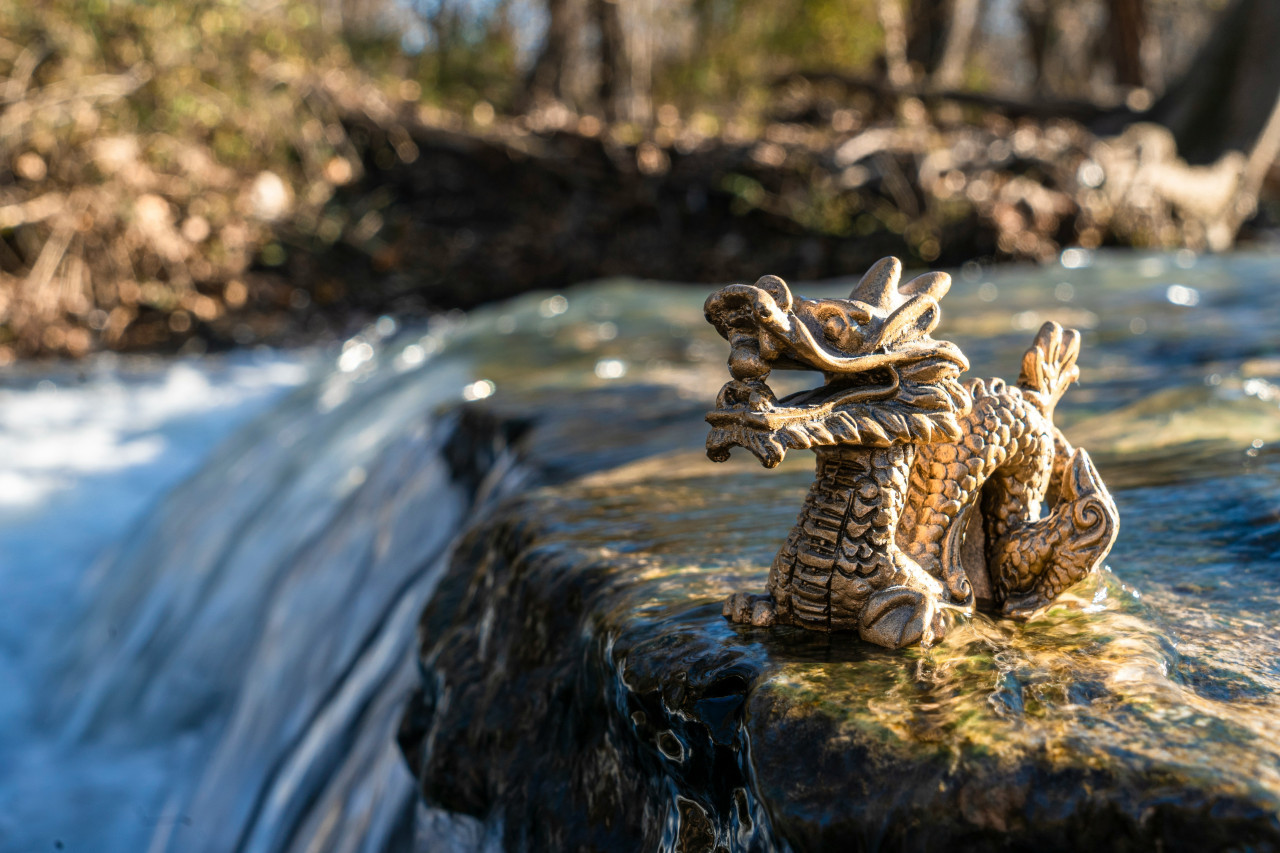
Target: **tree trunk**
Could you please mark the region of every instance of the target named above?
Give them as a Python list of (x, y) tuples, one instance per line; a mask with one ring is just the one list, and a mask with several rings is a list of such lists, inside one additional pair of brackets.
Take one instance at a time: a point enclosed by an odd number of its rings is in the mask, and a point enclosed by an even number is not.
[(933, 74), (942, 60), (945, 41), (948, 31), (948, 10), (954, 5), (948, 0), (910, 0), (907, 15), (907, 38), (906, 55), (909, 62), (923, 71), (925, 77)]
[(907, 57), (907, 40), (906, 25), (900, 0), (879, 0), (877, 8), (880, 21), (884, 34), (884, 54), (888, 80), (891, 85), (900, 88), (906, 88), (912, 84), (912, 76)]
[(1235, 0), (1218, 22), (1211, 36), (1181, 78), (1144, 118), (1166, 125), (1176, 138), (1180, 155), (1192, 163), (1211, 163), (1227, 150), (1250, 151), (1259, 138), (1280, 92), (1280, 51), (1275, 48), (1280, 39), (1280, 4), (1272, 0)]
[(1115, 70), (1115, 81), (1119, 86), (1142, 87), (1148, 85), (1144, 71), (1143, 48), (1147, 26), (1145, 0), (1108, 0), (1110, 49), (1112, 62)]
[(591, 16), (599, 31), (599, 72), (597, 94), (599, 102), (607, 120), (612, 121), (631, 119), (629, 103), (631, 73), (625, 33), (616, 0), (591, 0)]
[(633, 18), (627, 30), (631, 35), (627, 44), (630, 96), (628, 107), (631, 121), (647, 126), (652, 123), (654, 109), (652, 104), (654, 3), (631, 5), (632, 13), (639, 13), (641, 9), (648, 18), (640, 23)]
[(952, 0), (950, 19), (947, 26), (946, 37), (940, 62), (933, 78), (934, 87), (941, 89), (955, 89), (961, 86), (973, 36), (981, 16), (982, 4), (981, 0)]
[(1019, 7), (1019, 13), (1027, 38), (1027, 48), (1034, 75), (1033, 89), (1039, 91), (1044, 88), (1051, 16), (1051, 10), (1046, 0), (1024, 0)]
[(546, 7), (548, 18), (548, 24), (542, 47), (526, 81), (524, 95), (521, 99), (519, 109), (526, 110), (539, 102), (550, 100), (565, 101), (566, 66), (569, 60), (572, 32), (572, 18), (570, 12), (570, 0), (547, 0)]

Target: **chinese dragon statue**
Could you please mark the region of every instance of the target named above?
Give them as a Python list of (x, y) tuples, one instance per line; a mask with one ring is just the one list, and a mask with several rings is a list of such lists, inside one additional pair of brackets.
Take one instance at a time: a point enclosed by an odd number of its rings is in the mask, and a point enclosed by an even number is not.
[[(930, 337), (940, 318), (939, 301), (951, 285), (946, 273), (932, 272), (902, 283), (900, 261), (888, 257), (870, 269), (845, 300), (795, 297), (781, 278), (765, 275), (753, 285), (728, 285), (707, 298), (705, 316), (730, 344), (730, 375), (709, 415), (707, 454), (713, 461), (725, 461), (734, 445), (744, 447), (770, 469), (780, 463), (789, 449), (813, 449), (817, 456), (816, 476), (794, 528), (772, 563), (766, 594), (736, 593), (725, 602), (724, 614), (734, 622), (760, 626), (787, 624), (820, 631), (857, 631), (864, 640), (891, 648), (936, 642), (946, 631), (945, 611), (982, 609), (1025, 620), (1102, 563), (1116, 538), (1119, 520), (1115, 505), (1085, 450), (1072, 447), (1052, 422), (1056, 403), (1078, 375), (1079, 333), (1046, 322), (1023, 359), (1019, 382), (959, 380), (969, 363), (955, 344)], [(823, 386), (778, 400), (765, 381), (776, 368), (821, 371)]]

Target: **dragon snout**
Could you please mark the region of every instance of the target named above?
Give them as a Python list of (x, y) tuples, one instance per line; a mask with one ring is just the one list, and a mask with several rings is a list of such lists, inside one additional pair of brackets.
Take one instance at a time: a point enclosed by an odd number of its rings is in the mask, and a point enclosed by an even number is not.
[(787, 284), (777, 276), (765, 275), (753, 285), (729, 285), (715, 292), (705, 301), (704, 310), (707, 319), (732, 346), (728, 363), (730, 373), (734, 379), (751, 383), (762, 382), (771, 370), (771, 363), (778, 355), (776, 342), (770, 332), (776, 334), (790, 326), (789, 315), (794, 305), (794, 299)]
[(776, 276), (769, 275), (761, 277), (754, 285), (733, 284), (725, 286), (709, 296), (704, 305), (704, 315), (723, 337), (730, 339), (735, 330), (748, 331), (765, 327), (775, 327), (787, 324), (787, 315), (792, 309), (794, 301), (790, 289), (782, 279)]

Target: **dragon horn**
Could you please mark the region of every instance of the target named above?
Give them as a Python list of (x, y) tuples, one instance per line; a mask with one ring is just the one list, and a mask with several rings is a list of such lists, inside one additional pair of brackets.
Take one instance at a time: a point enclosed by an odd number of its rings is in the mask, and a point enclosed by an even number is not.
[(860, 301), (887, 310), (892, 306), (902, 270), (902, 263), (895, 257), (887, 257), (874, 264), (861, 279), (851, 292), (849, 299)]
[(929, 272), (903, 283), (898, 288), (900, 293), (907, 296), (913, 296), (919, 294), (925, 294), (938, 301), (948, 292), (951, 285), (951, 278), (946, 272)]
[(781, 278), (775, 275), (766, 275), (759, 278), (754, 286), (763, 290), (771, 295), (781, 311), (787, 312), (793, 308), (793, 296), (786, 282)]

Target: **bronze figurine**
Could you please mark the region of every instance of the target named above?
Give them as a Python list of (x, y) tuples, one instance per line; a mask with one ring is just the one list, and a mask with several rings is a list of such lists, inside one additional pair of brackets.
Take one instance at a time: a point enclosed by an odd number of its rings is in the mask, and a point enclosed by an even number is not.
[[(796, 298), (781, 278), (765, 275), (753, 285), (728, 285), (707, 298), (705, 316), (731, 344), (728, 381), (709, 415), (708, 457), (723, 462), (734, 445), (748, 449), (769, 469), (780, 463), (789, 449), (814, 448), (817, 473), (796, 524), (771, 565), (767, 595), (734, 594), (723, 609), (731, 621), (759, 626), (789, 624), (820, 631), (856, 630), (864, 640), (892, 648), (935, 642), (946, 630), (943, 611), (982, 609), (1025, 620), (1102, 563), (1116, 538), (1119, 521), (1116, 507), (1084, 449), (1073, 449), (1052, 422), (1055, 404), (1078, 374), (1079, 333), (1047, 322), (1024, 357), (1018, 383), (958, 379), (969, 363), (956, 345), (929, 337), (941, 317), (938, 301), (950, 288), (950, 276), (935, 271), (900, 284), (901, 264), (895, 257), (877, 262), (845, 300)], [(823, 386), (778, 400), (765, 381), (773, 369), (817, 370), (826, 376)]]

